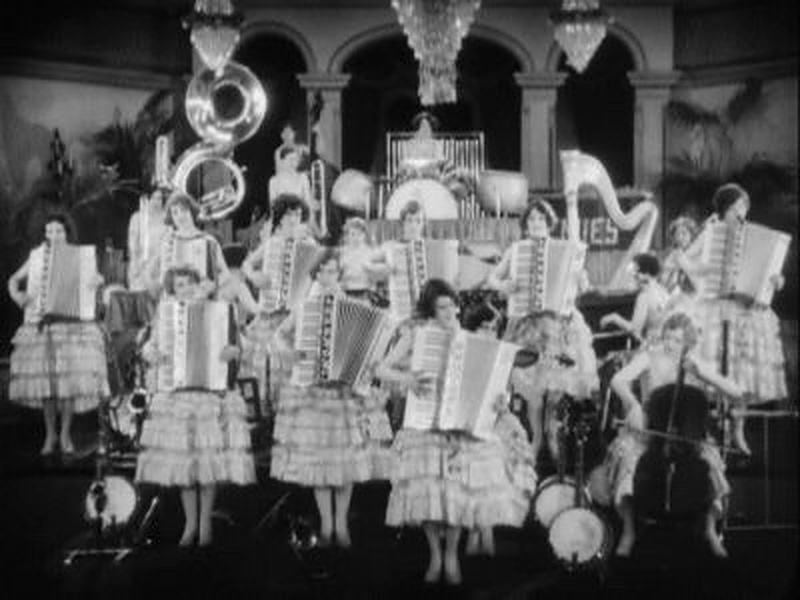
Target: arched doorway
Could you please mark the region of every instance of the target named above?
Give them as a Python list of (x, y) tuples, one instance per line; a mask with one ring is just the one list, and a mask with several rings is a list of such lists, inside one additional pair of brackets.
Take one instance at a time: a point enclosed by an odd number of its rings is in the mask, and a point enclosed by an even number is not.
[(297, 74), (307, 72), (307, 66), (302, 53), (295, 43), (284, 37), (269, 33), (259, 33), (248, 39), (239, 47), (235, 55), (235, 60), (249, 67), (259, 79), (265, 89), (268, 99), (267, 115), (257, 133), (250, 139), (237, 146), (235, 153), (237, 163), (246, 168), (245, 175), (247, 190), (243, 205), (237, 212), (234, 219), (237, 227), (247, 226), (255, 208), (262, 210), (268, 206), (268, 182), (274, 171), (274, 151), (281, 144), (280, 133), (286, 123), (290, 123), (297, 133), (297, 141), (308, 141), (306, 96), (297, 79)]
[[(392, 35), (359, 48), (343, 62), (342, 71), (352, 76), (343, 93), (342, 106), (343, 166), (362, 170), (376, 176), (385, 173), (385, 133), (391, 131), (409, 131), (413, 117), (422, 109), (417, 96), (418, 66), (405, 37), (401, 35)], [(466, 39), (458, 59), (458, 103), (434, 106), (430, 110), (439, 120), (441, 130), (450, 132), (483, 131), (485, 135), (487, 164), (496, 168), (519, 169), (519, 123), (521, 93), (512, 75), (521, 69), (519, 61), (512, 53), (495, 42), (472, 36)]]
[(566, 66), (566, 57), (562, 51), (558, 64), (558, 70), (569, 74), (557, 93), (556, 128), (558, 149), (577, 148), (600, 159), (608, 171), (615, 186), (632, 185), (634, 181), (634, 114), (635, 94), (627, 74), (635, 68), (634, 58), (625, 43), (610, 33), (601, 44), (585, 71), (580, 74)]

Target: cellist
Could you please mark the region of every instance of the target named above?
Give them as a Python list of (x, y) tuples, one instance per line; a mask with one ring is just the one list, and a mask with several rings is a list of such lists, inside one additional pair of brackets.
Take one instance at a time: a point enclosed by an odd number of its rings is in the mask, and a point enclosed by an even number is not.
[[(687, 384), (692, 385), (702, 382), (736, 399), (741, 398), (742, 390), (734, 381), (721, 375), (708, 363), (699, 358), (695, 349), (697, 333), (691, 320), (685, 313), (674, 313), (663, 322), (660, 340), (646, 346), (621, 370), (612, 378), (611, 386), (622, 402), (626, 428), (622, 429), (609, 447), (605, 461), (615, 509), (621, 518), (623, 527), (616, 550), (617, 556), (629, 556), (635, 541), (635, 519), (633, 499), (633, 480), (637, 465), (646, 447), (645, 438), (636, 431), (647, 427), (645, 412), (634, 394), (633, 385), (636, 380), (640, 382), (644, 407), (660, 387), (678, 383), (681, 360)], [(716, 528), (716, 521), (722, 516), (722, 500), (731, 490), (724, 473), (725, 465), (716, 446), (706, 443), (699, 445), (700, 458), (708, 463), (713, 499), (703, 513), (703, 531), (713, 553), (720, 558), (728, 555)]]

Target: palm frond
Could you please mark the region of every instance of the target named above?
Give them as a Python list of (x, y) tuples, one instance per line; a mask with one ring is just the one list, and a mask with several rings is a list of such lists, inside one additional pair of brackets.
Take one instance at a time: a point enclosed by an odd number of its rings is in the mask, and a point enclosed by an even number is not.
[(716, 113), (708, 110), (694, 103), (676, 100), (670, 100), (666, 106), (666, 113), (668, 118), (677, 125), (684, 128), (691, 128), (697, 125), (706, 126), (717, 124), (721, 122), (720, 116)]
[(763, 84), (761, 80), (751, 77), (749, 77), (729, 101), (724, 111), (724, 116), (728, 122), (735, 124), (757, 110), (762, 105), (763, 95)]

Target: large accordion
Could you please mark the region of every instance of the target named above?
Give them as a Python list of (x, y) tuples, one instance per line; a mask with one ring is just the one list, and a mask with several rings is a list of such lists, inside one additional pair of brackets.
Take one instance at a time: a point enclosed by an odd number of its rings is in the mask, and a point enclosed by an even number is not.
[(451, 332), (435, 325), (427, 325), (415, 329), (411, 362), (411, 371), (428, 377), (434, 384), (428, 393), (418, 394), (409, 391), (406, 403), (404, 417), (404, 427), (425, 430), (452, 430), (468, 432), (477, 437), (486, 439), (491, 438), (496, 416), (495, 402), (505, 394), (516, 354), (519, 349), (517, 345), (462, 330)]
[(96, 286), (93, 280), (98, 276), (96, 251), (94, 246), (88, 245), (54, 244), (46, 244), (36, 249), (31, 253), (28, 278), (28, 295), (34, 296), (35, 300), (26, 311), (26, 321), (38, 321), (45, 317), (85, 321), (93, 321), (96, 317)]
[(788, 234), (759, 225), (751, 223), (728, 224), (721, 221), (712, 221), (706, 224), (706, 230), (702, 240), (702, 262), (710, 267), (710, 271), (700, 278), (698, 293), (703, 297), (743, 296), (759, 304), (767, 305), (771, 303), (775, 287), (769, 282), (771, 276), (780, 274), (787, 254), (791, 239)]
[(302, 303), (299, 310), (295, 342), (295, 348), (303, 357), (296, 360), (292, 369), (291, 381), (293, 385), (304, 386), (334, 382), (346, 383), (358, 391), (363, 391), (371, 385), (374, 365), (383, 358), (395, 328), (388, 312), (377, 308), (363, 301), (354, 299), (341, 294), (318, 294)]
[(189, 267), (196, 270), (201, 279), (211, 278), (216, 270), (213, 263), (215, 258), (211, 250), (209, 238), (205, 235), (189, 238), (181, 238), (170, 232), (162, 237), (160, 255), (160, 282), (164, 283), (164, 277), (169, 269), (177, 267)]
[(311, 240), (298, 240), (289, 238), (273, 237), (265, 244), (262, 270), (270, 276), (270, 285), (260, 293), (261, 309), (269, 313), (282, 310), (289, 310), (305, 297), (311, 282), (310, 271), (322, 251), (319, 245)]
[(582, 267), (585, 256), (585, 246), (568, 240), (555, 239), (542, 237), (538, 238), (522, 240), (514, 244), (511, 255), (510, 276), (519, 288), (508, 296), (508, 317), (520, 317), (543, 310), (552, 310), (561, 314), (567, 307), (576, 292), (577, 273)]
[(158, 352), (166, 357), (166, 362), (157, 366), (157, 387), (159, 391), (172, 391), (184, 389), (198, 389), (214, 391), (228, 390), (232, 377), (232, 369), (229, 363), (221, 358), (222, 349), (236, 342), (236, 330), (232, 305), (222, 301), (182, 301), (171, 299), (164, 299), (159, 303), (157, 328)]
[(454, 285), (459, 274), (458, 240), (425, 240), (401, 243), (392, 243), (389, 247), (389, 263), (392, 268), (389, 278), (388, 290), (391, 311), (399, 320), (411, 317), (423, 286), (429, 279), (438, 278)]

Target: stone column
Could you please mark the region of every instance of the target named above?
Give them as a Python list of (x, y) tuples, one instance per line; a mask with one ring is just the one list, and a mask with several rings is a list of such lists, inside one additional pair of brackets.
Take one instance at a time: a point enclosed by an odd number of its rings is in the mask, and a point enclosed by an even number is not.
[[(348, 83), (351, 76), (347, 74), (310, 73), (306, 74), (298, 74), (297, 77), (301, 87), (306, 90), (306, 105), (310, 108), (317, 92), (322, 93), (323, 107), (318, 125), (320, 146), (318, 146), (318, 152), (328, 161), (341, 169), (342, 163), (342, 134), (341, 101), (342, 91)], [(311, 133), (309, 128), (309, 138)]]
[(669, 100), (672, 88), (680, 77), (680, 73), (675, 71), (655, 72), (629, 72), (628, 77), (635, 90), (634, 137), (634, 186), (652, 189), (662, 175), (665, 164), (665, 126), (664, 109)]
[(522, 90), (520, 139), (521, 149), (521, 171), (527, 176), (530, 188), (551, 188), (557, 186), (558, 176), (558, 167), (556, 125), (556, 106), (557, 90), (566, 78), (565, 73), (516, 73), (514, 78)]

